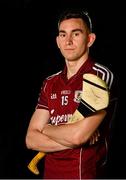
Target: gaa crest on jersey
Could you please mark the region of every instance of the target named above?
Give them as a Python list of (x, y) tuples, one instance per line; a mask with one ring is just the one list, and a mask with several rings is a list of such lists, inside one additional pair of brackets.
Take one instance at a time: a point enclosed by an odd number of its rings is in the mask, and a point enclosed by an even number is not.
[(56, 93), (52, 93), (51, 95), (51, 99), (57, 99), (57, 94)]
[(80, 90), (76, 90), (74, 96), (74, 102), (79, 103), (80, 103), (82, 91)]

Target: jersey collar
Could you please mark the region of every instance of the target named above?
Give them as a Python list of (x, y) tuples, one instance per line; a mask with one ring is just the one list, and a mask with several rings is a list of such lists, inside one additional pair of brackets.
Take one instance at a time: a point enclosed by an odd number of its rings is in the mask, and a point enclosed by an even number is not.
[(90, 57), (88, 57), (88, 58), (83, 64), (75, 75), (74, 74), (68, 81), (67, 77), (67, 67), (65, 66), (64, 70), (62, 72), (61, 77), (62, 77), (64, 81), (68, 82), (69, 80), (70, 82), (72, 78), (73, 80), (73, 78), (78, 76), (82, 74), (90, 72), (94, 63), (94, 60)]

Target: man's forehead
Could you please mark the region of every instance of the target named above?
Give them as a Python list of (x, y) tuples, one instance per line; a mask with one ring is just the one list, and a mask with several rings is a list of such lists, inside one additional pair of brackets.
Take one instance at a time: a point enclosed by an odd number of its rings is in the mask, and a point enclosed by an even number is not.
[(67, 19), (62, 21), (59, 27), (59, 31), (65, 30), (69, 30), (67, 29), (71, 30), (80, 29), (84, 29), (85, 27), (83, 20), (80, 18), (70, 18), (72, 19)]

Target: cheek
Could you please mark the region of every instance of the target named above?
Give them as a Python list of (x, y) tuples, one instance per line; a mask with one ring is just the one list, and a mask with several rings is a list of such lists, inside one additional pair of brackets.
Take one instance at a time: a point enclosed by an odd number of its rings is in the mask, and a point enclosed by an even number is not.
[(60, 50), (63, 46), (63, 41), (60, 40), (60, 38), (57, 38), (57, 45)]
[(83, 49), (82, 50), (86, 48), (88, 43), (87, 39), (84, 39), (82, 40), (78, 43), (77, 43), (79, 46), (78, 45), (79, 49)]
[(65, 44), (63, 40), (62, 43), (60, 40), (58, 43), (58, 47), (61, 48), (63, 48), (64, 44)]
[(59, 48), (61, 52), (62, 52), (64, 48), (63, 44), (59, 44)]
[(78, 44), (85, 45), (91, 40), (87, 37), (85, 36), (84, 36), (79, 39), (78, 40)]

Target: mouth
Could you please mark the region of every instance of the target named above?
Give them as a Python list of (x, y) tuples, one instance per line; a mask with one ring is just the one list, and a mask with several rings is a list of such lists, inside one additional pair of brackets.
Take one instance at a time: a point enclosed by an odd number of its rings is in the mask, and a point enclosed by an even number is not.
[(72, 49), (68, 48), (63, 50), (68, 51), (72, 51), (76, 49)]

